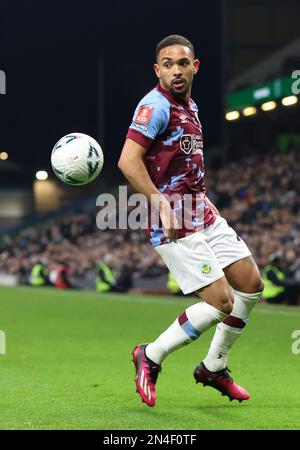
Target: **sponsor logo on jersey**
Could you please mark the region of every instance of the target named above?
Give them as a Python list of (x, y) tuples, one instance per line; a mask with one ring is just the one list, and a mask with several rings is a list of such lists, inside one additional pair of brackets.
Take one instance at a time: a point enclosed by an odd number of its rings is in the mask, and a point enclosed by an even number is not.
[(202, 272), (203, 274), (208, 275), (211, 271), (212, 268), (210, 264), (206, 262), (204, 264), (203, 262), (201, 266)]
[(136, 128), (139, 128), (143, 130), (143, 131), (147, 131), (148, 129), (149, 128), (145, 126), (140, 124), (134, 123), (136, 124), (134, 124)]
[(180, 140), (180, 148), (185, 154), (196, 153), (200, 153), (202, 152), (203, 144), (202, 138), (200, 135), (188, 134), (183, 134)]
[(134, 121), (137, 124), (146, 125), (149, 121), (152, 114), (154, 107), (142, 106), (139, 110), (137, 115)]
[(181, 123), (187, 123), (187, 116), (186, 115), (182, 113), (182, 115), (181, 113), (179, 117), (181, 121)]

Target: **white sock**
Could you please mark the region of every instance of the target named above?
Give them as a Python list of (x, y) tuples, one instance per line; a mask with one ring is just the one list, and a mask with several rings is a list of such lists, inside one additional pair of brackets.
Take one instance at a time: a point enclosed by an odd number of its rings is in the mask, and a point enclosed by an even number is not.
[(261, 297), (262, 292), (248, 294), (233, 290), (234, 298), (234, 303), (232, 312), (223, 322), (218, 324), (207, 355), (203, 362), (209, 371), (216, 371), (224, 369), (227, 365), (228, 355), (231, 348), (237, 339), (242, 333), (243, 329), (248, 322), (248, 318), (252, 310)]
[(199, 337), (204, 332), (213, 325), (225, 319), (227, 315), (210, 305), (204, 302), (200, 302), (189, 307), (172, 323), (170, 327), (157, 338), (154, 342), (147, 345), (146, 350), (146, 356), (159, 365), (168, 354), (183, 346), (188, 344)]

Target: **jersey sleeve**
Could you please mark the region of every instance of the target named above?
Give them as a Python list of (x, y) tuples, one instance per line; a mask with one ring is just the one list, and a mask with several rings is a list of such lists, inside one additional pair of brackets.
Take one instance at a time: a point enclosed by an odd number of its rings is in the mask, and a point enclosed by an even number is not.
[(163, 133), (167, 128), (170, 116), (170, 107), (168, 103), (159, 99), (155, 99), (147, 101), (143, 100), (138, 105), (135, 111), (132, 122), (129, 128), (126, 138), (131, 139), (139, 144), (144, 148), (148, 150), (155, 138)]

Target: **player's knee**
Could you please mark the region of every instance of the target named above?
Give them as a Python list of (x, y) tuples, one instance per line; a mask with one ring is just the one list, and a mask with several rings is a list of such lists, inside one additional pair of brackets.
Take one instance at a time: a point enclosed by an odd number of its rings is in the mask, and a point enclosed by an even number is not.
[(233, 306), (233, 301), (234, 301), (233, 297), (231, 293), (224, 293), (220, 299), (219, 304), (219, 308), (223, 313), (228, 315), (232, 312)]
[(256, 291), (254, 292), (262, 292), (264, 289), (264, 283), (262, 279), (260, 278), (257, 284)]
[(232, 311), (233, 307), (233, 303), (229, 301), (225, 301), (227, 302), (222, 303), (221, 307), (221, 311), (225, 314), (229, 315)]
[(263, 291), (264, 289), (264, 285), (263, 281), (260, 276), (258, 276), (251, 280), (251, 281), (247, 287), (247, 293), (251, 294), (252, 293), (258, 293)]

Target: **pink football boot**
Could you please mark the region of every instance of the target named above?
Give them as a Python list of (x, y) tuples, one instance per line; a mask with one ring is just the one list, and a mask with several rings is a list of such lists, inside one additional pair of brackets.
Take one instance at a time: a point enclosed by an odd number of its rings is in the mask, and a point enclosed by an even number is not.
[(136, 386), (136, 390), (140, 395), (142, 399), (148, 406), (153, 407), (155, 406), (156, 397), (155, 386), (158, 376), (158, 375), (161, 370), (161, 366), (153, 362), (146, 356), (145, 351), (147, 344), (143, 344), (135, 347), (132, 352), (133, 360), (132, 360), (135, 366), (136, 372), (135, 380)]
[(224, 395), (228, 396), (231, 401), (235, 399), (241, 401), (250, 399), (250, 394), (242, 387), (236, 384), (233, 380), (229, 375), (229, 369), (227, 368), (214, 372), (208, 370), (202, 362), (194, 369), (194, 377), (197, 383), (202, 383), (204, 387), (206, 386), (210, 386), (220, 391)]

